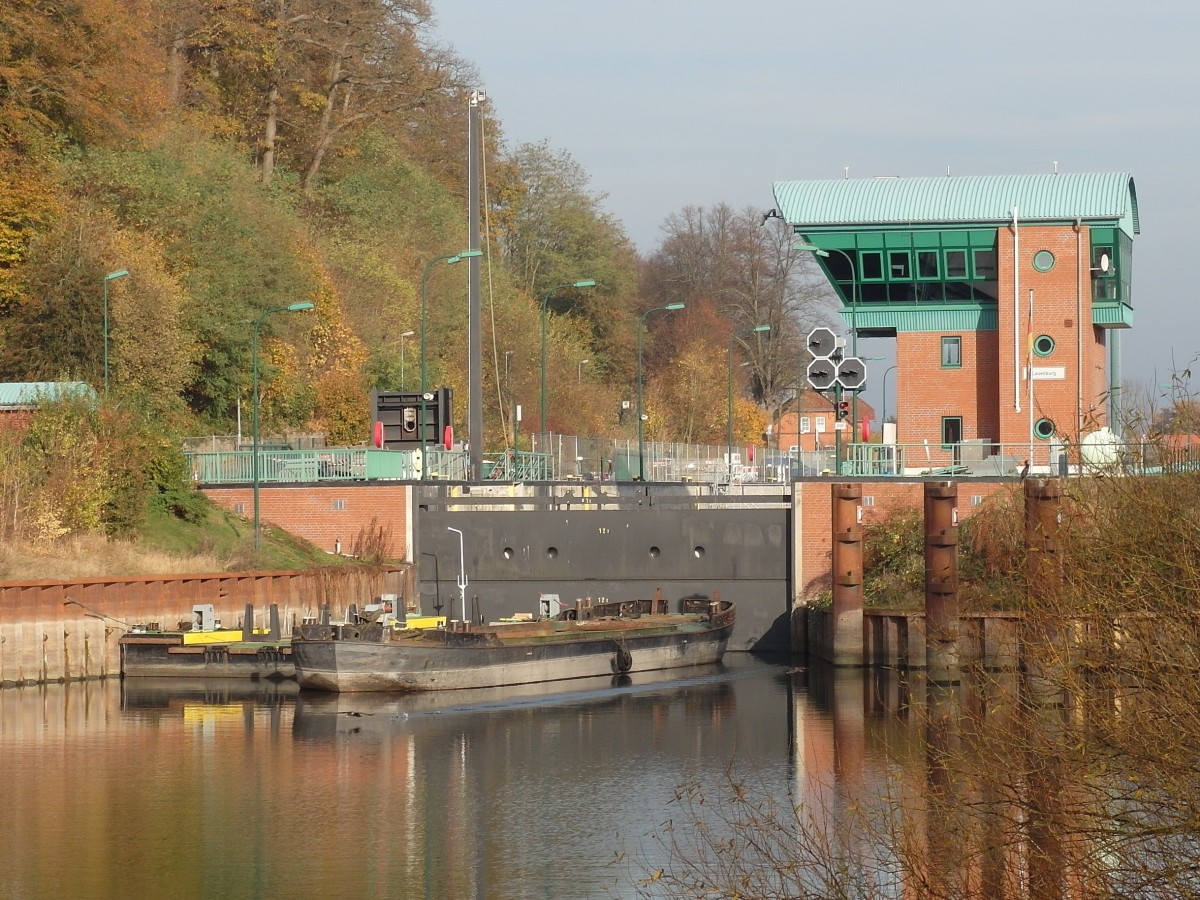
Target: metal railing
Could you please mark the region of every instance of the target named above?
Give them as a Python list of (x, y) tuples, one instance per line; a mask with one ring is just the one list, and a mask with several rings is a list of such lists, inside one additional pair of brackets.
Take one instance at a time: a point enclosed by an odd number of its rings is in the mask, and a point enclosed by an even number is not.
[[(787, 483), (800, 478), (826, 476), (861, 478), (894, 477), (999, 477), (1026, 474), (1074, 475), (1100, 471), (1146, 474), (1200, 470), (1200, 444), (1153, 441), (1085, 447), (1052, 442), (1005, 444), (978, 441), (955, 444), (846, 444), (838, 466), (833, 448), (785, 452), (764, 448), (742, 448), (727, 455), (725, 447), (644, 441), (640, 455), (637, 441), (596, 439), (539, 434), (533, 445), (548, 447), (547, 452), (507, 450), (484, 456), (483, 479), (501, 481), (631, 481), (643, 472), (646, 481), (708, 483), (718, 488), (749, 483)], [(470, 461), (468, 451), (427, 449), (422, 462), (420, 451), (377, 450), (360, 447), (290, 450), (260, 449), (259, 483), (320, 482), (358, 480), (468, 480)], [(252, 450), (188, 453), (195, 482), (203, 484), (251, 483), (252, 479)]]

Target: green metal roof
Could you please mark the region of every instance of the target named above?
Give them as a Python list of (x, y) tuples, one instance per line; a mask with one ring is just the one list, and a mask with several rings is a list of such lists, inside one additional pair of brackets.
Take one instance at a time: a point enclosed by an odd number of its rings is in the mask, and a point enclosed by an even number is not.
[(33, 408), (41, 402), (51, 401), (70, 396), (92, 399), (97, 397), (96, 392), (86, 382), (35, 382), (31, 383), (8, 383), (0, 384), (0, 407)]
[(901, 225), (948, 223), (994, 223), (1011, 221), (1016, 207), (1018, 222), (1082, 220), (1116, 222), (1130, 236), (1140, 233), (1135, 186), (1129, 173), (1067, 173), (1034, 175), (845, 179), (775, 182), (773, 191), (783, 220), (801, 232), (806, 227)]

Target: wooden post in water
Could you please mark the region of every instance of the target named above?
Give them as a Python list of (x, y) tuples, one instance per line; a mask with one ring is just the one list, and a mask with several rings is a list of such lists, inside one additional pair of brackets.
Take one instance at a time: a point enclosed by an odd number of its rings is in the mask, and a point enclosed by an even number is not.
[(957, 485), (952, 482), (927, 482), (924, 486), (926, 649), (928, 676), (933, 683), (956, 683), (959, 679), (959, 633)]
[(863, 614), (863, 555), (861, 513), (861, 484), (835, 483), (831, 486), (832, 494), (832, 569), (833, 581), (831, 662), (836, 666), (864, 666)]
[(1043, 704), (1058, 702), (1061, 698), (1061, 682), (1053, 676), (1058, 664), (1054, 661), (1061, 635), (1052, 605), (1062, 583), (1061, 558), (1058, 551), (1058, 542), (1061, 525), (1061, 483), (1055, 478), (1029, 478), (1024, 483), (1027, 581), (1028, 589), (1022, 651), (1023, 662), (1029, 675), (1029, 686), (1034, 699)]

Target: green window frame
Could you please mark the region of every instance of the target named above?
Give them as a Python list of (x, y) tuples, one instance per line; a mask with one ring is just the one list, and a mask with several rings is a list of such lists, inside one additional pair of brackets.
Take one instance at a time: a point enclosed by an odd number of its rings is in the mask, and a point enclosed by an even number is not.
[(962, 336), (943, 336), (941, 340), (941, 368), (962, 368)]
[(1033, 428), (1033, 433), (1036, 438), (1040, 440), (1049, 440), (1054, 436), (1056, 428), (1052, 419), (1043, 417), (1037, 420)]
[(940, 276), (939, 255), (936, 250), (919, 250), (915, 253), (917, 258), (916, 273), (918, 280), (938, 280)]
[(976, 280), (996, 280), (998, 268), (996, 251), (990, 248), (975, 248), (972, 253), (972, 278)]
[(883, 255), (881, 251), (859, 251), (859, 264), (860, 270), (859, 277), (861, 281), (884, 281)]
[(888, 279), (892, 281), (913, 281), (911, 253), (907, 250), (888, 250)]
[(1040, 334), (1034, 339), (1032, 345), (1033, 352), (1040, 357), (1048, 357), (1053, 353), (1056, 345), (1053, 337), (1045, 334)]

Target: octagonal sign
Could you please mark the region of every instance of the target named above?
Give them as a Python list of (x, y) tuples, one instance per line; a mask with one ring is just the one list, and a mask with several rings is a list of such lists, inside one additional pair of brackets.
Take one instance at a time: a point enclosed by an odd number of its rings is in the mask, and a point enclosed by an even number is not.
[(821, 358), (811, 361), (807, 368), (807, 381), (812, 388), (818, 391), (824, 391), (833, 387), (837, 379), (837, 365), (832, 360)]
[(816, 327), (808, 334), (807, 341), (808, 349), (815, 359), (827, 359), (831, 357), (837, 348), (837, 338), (834, 332), (826, 327)]
[(836, 379), (846, 390), (859, 390), (865, 385), (866, 377), (866, 369), (864, 361), (860, 358), (851, 356), (843, 359), (837, 365)]

